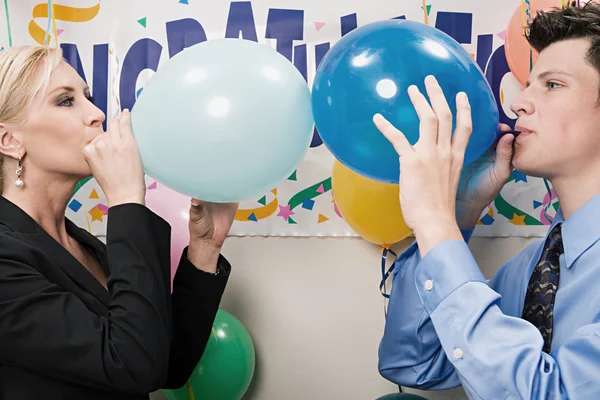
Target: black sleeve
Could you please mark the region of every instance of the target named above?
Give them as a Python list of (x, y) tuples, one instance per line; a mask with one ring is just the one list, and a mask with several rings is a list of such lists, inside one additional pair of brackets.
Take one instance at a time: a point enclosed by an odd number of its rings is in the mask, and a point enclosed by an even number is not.
[(142, 205), (126, 204), (110, 208), (107, 232), (107, 253), (111, 272), (108, 282), (110, 296), (108, 317), (101, 317), (93, 313), (73, 294), (50, 282), (34, 267), (43, 259), (23, 242), (6, 233), (0, 235), (0, 357), (5, 363), (18, 366), (47, 377), (90, 387), (145, 395), (160, 388), (167, 379), (171, 330), (169, 258), (170, 226)]
[(217, 275), (204, 272), (197, 269), (187, 258), (187, 247), (183, 253), (173, 282), (172, 305), (172, 319), (173, 333), (168, 378), (164, 389), (176, 389), (182, 387), (188, 379), (201, 358), (211, 333), (214, 320), (232, 268), (229, 263), (223, 256), (219, 257)]

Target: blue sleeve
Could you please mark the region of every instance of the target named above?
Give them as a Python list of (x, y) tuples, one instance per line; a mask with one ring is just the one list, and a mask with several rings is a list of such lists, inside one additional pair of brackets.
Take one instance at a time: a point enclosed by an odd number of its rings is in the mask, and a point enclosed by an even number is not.
[[(452, 364), (446, 357), (436, 333), (435, 328), (429, 316), (422, 303), (415, 284), (415, 274), (421, 259), (417, 244), (413, 243), (397, 260), (393, 278), (384, 333), (379, 349), (379, 370), (381, 375), (387, 379), (400, 385), (427, 390), (440, 390), (460, 386), (460, 382)], [(470, 240), (473, 230), (466, 230), (461, 232), (466, 243)]]
[[(461, 241), (447, 241), (437, 246), (427, 254), (419, 264), (414, 273), (415, 283), (421, 303), (429, 316), (445, 355), (437, 354), (431, 358), (421, 376), (431, 375), (444, 382), (455, 381), (457, 376), (471, 399), (506, 399), (510, 398), (581, 399), (600, 398), (600, 362), (600, 323), (594, 322), (576, 330), (571, 338), (551, 355), (542, 352), (543, 340), (536, 327), (518, 317), (504, 314), (500, 308), (501, 296), (487, 285), (467, 245)], [(427, 338), (425, 345), (430, 346), (434, 341)]]

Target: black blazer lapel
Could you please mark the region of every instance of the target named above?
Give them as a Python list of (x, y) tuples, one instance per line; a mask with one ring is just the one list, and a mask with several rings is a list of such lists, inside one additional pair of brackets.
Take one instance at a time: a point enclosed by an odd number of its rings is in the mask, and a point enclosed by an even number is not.
[[(92, 295), (106, 306), (109, 300), (109, 293), (86, 268), (58, 242), (51, 236), (25, 212), (15, 204), (0, 196), (0, 224), (5, 225), (15, 232), (20, 233), (23, 240), (36, 247), (49, 256), (54, 264), (54, 268), (60, 269), (78, 286), (84, 291)], [(105, 248), (84, 234), (77, 226), (67, 219), (66, 221), (68, 233), (87, 247), (91, 247), (96, 251), (103, 268), (109, 274)]]

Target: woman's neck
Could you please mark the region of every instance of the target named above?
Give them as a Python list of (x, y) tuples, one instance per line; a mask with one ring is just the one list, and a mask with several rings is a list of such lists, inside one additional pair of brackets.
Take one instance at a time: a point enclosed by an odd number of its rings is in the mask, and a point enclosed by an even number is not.
[(2, 195), (8, 200), (17, 205), (31, 217), (49, 234), (56, 240), (62, 244), (66, 244), (68, 240), (68, 235), (66, 231), (65, 218), (66, 209), (74, 191), (77, 182), (74, 178), (69, 179), (52, 177), (51, 179), (37, 179), (31, 174), (24, 178), (25, 186), (20, 188), (15, 185), (13, 181), (5, 181)]

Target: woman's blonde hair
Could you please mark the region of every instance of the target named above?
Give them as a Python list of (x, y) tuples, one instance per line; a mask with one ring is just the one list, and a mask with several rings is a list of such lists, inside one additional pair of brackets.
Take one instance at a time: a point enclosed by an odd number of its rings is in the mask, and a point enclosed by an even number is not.
[[(62, 61), (62, 49), (43, 46), (21, 46), (9, 48), (0, 52), (0, 123), (19, 125), (25, 122), (29, 104), (38, 93), (46, 88), (52, 74)], [(3, 158), (0, 154), (0, 194), (3, 187)]]

